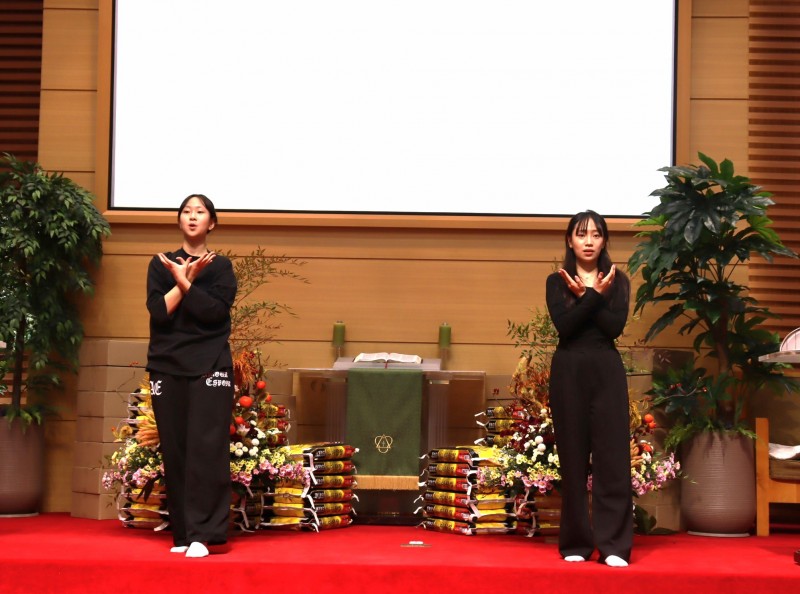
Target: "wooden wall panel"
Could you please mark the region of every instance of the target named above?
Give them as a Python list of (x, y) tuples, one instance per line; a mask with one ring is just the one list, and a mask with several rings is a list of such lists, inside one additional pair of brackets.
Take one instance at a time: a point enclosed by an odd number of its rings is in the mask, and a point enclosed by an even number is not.
[(747, 99), (747, 31), (748, 23), (746, 14), (739, 18), (696, 18), (692, 26), (692, 81), (691, 94), (694, 99), (719, 98)]
[(45, 0), (44, 5), (45, 9), (87, 9), (98, 10), (99, 0)]
[(46, 10), (44, 20), (44, 34), (48, 41), (44, 48), (42, 59), (42, 89), (96, 90), (97, 80), (97, 14), (96, 10)]
[(700, 163), (697, 154), (702, 152), (718, 161), (727, 158), (733, 161), (739, 174), (747, 174), (747, 114), (748, 106), (746, 100), (693, 100), (691, 114), (692, 133), (690, 142), (691, 154), (690, 162), (696, 164)]
[(46, 169), (60, 171), (71, 175), (76, 172), (93, 172), (95, 165), (95, 119), (96, 91), (47, 90), (43, 89), (41, 95), (41, 104), (39, 161)]
[[(695, 17), (736, 17), (747, 16), (748, 12), (749, 0), (694, 0), (693, 13)], [(682, 0), (677, 1), (682, 2)]]

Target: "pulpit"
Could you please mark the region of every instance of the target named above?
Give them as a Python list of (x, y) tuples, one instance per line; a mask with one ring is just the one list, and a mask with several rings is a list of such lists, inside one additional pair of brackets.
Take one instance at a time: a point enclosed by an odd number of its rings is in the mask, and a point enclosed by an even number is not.
[(423, 462), (419, 458), (433, 448), (472, 443), (483, 435), (474, 416), (486, 408), (485, 373), (481, 371), (460, 371), (440, 370), (439, 360), (428, 360), (419, 365), (401, 364), (354, 364), (350, 358), (341, 358), (330, 368), (293, 369), (295, 381), (297, 441), (304, 443), (326, 441), (345, 442), (360, 448), (354, 459), (358, 472), (358, 514), (361, 521), (377, 523), (414, 523), (420, 520), (413, 516)]

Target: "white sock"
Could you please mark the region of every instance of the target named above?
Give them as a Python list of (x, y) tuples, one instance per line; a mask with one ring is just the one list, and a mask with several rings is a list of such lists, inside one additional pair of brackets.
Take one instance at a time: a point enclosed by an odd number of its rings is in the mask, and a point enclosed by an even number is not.
[(170, 550), (171, 553), (184, 553), (188, 550), (188, 546), (173, 546)]
[(188, 548), (186, 553), (186, 557), (194, 558), (198, 558), (208, 556), (209, 552), (205, 545), (199, 542), (192, 542)]
[(564, 556), (564, 560), (568, 562), (584, 562), (585, 560), (582, 556), (576, 555), (569, 555), (565, 557)]
[(623, 559), (615, 555), (610, 555), (605, 558), (605, 564), (611, 567), (627, 567), (628, 563)]

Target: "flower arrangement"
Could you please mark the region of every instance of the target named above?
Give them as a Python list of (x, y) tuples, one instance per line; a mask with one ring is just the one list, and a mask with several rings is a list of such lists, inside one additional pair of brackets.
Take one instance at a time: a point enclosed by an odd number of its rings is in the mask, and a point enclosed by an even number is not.
[[(494, 442), (500, 449), (500, 468), (480, 469), (477, 479), (480, 487), (501, 485), (520, 492), (546, 494), (560, 487), (560, 466), (549, 402), (550, 363), (557, 338), (557, 334), (547, 313), (534, 309), (531, 321), (524, 324), (508, 323), (508, 333), (515, 341), (515, 346), (524, 348), (513, 374), (509, 390), (513, 397), (512, 403), (496, 414), (510, 420), (509, 429)], [(655, 451), (652, 442), (652, 435), (656, 425), (653, 415), (647, 411), (648, 401), (632, 401), (629, 404), (631, 439), (631, 487), (635, 498), (660, 489), (670, 480), (679, 475), (680, 467), (673, 454), (666, 456)], [(591, 474), (586, 483), (591, 491)]]
[[(638, 413), (636, 405), (631, 404), (631, 410), (632, 426), (631, 447), (631, 480), (634, 497), (641, 497), (650, 492), (658, 491), (670, 480), (678, 477), (680, 473), (680, 463), (675, 460), (674, 452), (668, 455), (660, 454), (654, 450), (650, 437), (656, 425), (653, 415), (648, 412), (642, 416)], [(642, 418), (638, 425), (635, 424), (638, 418)]]
[(531, 412), (518, 402), (507, 407), (506, 412), (514, 421), (515, 430), (500, 449), (498, 459), (500, 467), (480, 468), (477, 479), (479, 485), (486, 486), (519, 487), (525, 491), (537, 491), (542, 494), (546, 494), (559, 484), (560, 479), (558, 454), (556, 450), (554, 433), (549, 407), (540, 405), (535, 411)]
[(116, 487), (121, 487), (128, 491), (137, 491), (142, 493), (145, 500), (156, 484), (163, 483), (164, 473), (164, 466), (159, 448), (140, 444), (135, 437), (131, 436), (125, 439), (121, 448), (111, 454), (110, 459), (113, 469), (105, 472), (102, 481), (104, 488), (110, 491)]
[(281, 409), (273, 404), (267, 388), (260, 352), (256, 350), (239, 353), (234, 362), (235, 400), (230, 427), (231, 479), (235, 490), (249, 491), (254, 480), (284, 478), (296, 480), (307, 486), (310, 482), (310, 476), (302, 464), (289, 459), (287, 449), (282, 447), (288, 423), (277, 415)]
[[(260, 351), (243, 351), (234, 360), (235, 397), (230, 424), (230, 472), (234, 491), (243, 496), (251, 494), (251, 487), (255, 483), (262, 487), (267, 479), (288, 478), (307, 485), (311, 482), (307, 471), (300, 463), (289, 459), (287, 448), (283, 447), (288, 422), (278, 416), (282, 408), (274, 405), (267, 389)], [(138, 402), (134, 417), (114, 431), (115, 437), (123, 444), (110, 457), (112, 468), (104, 473), (103, 484), (108, 491), (117, 488), (128, 492), (141, 493), (145, 500), (156, 484), (163, 483), (164, 471), (157, 426), (150, 402), (149, 379), (146, 374), (137, 391)]]
[(117, 441), (124, 442), (120, 449), (112, 453), (109, 459), (113, 469), (104, 473), (102, 482), (105, 489), (110, 490), (119, 487), (123, 492), (141, 493), (143, 500), (147, 498), (156, 485), (163, 485), (164, 467), (160, 449), (158, 431), (152, 406), (149, 385), (149, 379), (146, 375), (140, 385), (136, 396), (135, 416), (112, 431)]

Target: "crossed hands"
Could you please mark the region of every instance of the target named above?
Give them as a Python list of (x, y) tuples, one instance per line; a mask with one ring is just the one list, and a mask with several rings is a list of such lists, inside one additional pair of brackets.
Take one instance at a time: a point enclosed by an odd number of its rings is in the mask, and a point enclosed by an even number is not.
[(158, 253), (158, 258), (164, 266), (173, 276), (177, 284), (185, 290), (189, 288), (183, 286), (181, 281), (185, 280), (189, 285), (193, 282), (201, 271), (216, 257), (215, 253), (210, 251), (194, 260), (191, 256), (186, 259), (178, 257), (176, 262), (169, 259), (162, 253)]
[[(558, 270), (559, 275), (563, 278), (570, 291), (579, 298), (585, 294), (587, 286), (578, 274), (571, 278), (568, 272), (562, 268)], [(617, 266), (613, 265), (606, 276), (603, 272), (599, 272), (597, 279), (593, 286), (596, 291), (602, 295), (606, 295), (613, 283)]]

